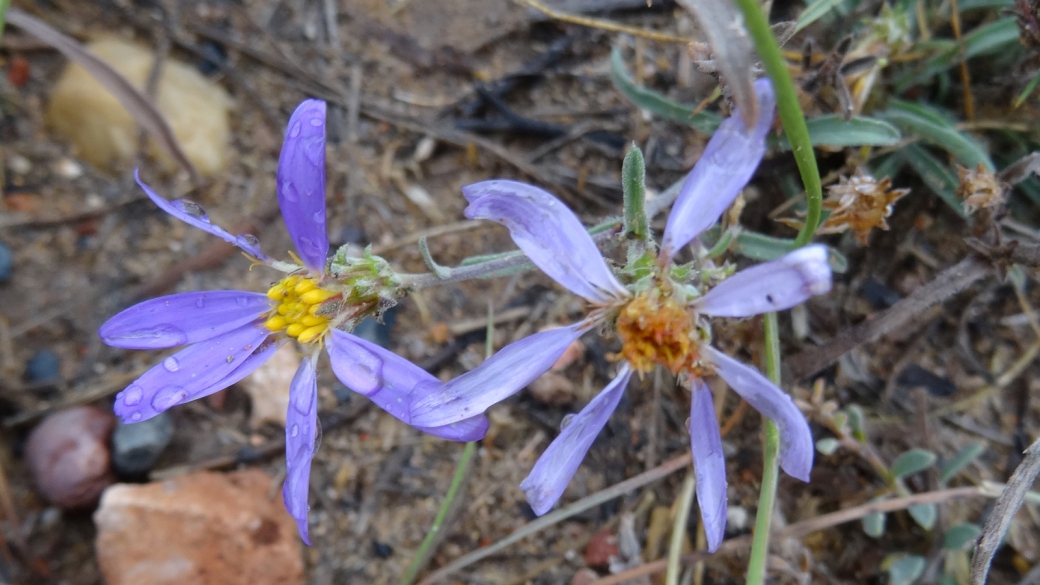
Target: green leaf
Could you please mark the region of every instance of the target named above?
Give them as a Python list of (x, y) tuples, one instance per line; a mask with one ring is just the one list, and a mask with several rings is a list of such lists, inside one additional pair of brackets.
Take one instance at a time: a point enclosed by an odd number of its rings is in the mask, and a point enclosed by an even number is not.
[[(874, 512), (863, 517), (861, 522), (865, 534), (873, 538), (880, 538), (883, 534), (885, 530), (886, 518), (886, 514), (879, 512)], [(878, 500), (883, 500), (883, 497)]]
[(916, 555), (908, 555), (898, 554), (898, 556), (892, 555), (887, 558), (882, 562), (882, 566), (887, 566), (889, 578), (889, 585), (912, 585), (923, 573), (926, 567), (926, 558)]
[(943, 542), (943, 548), (950, 550), (968, 550), (973, 547), (976, 540), (981, 533), (981, 529), (976, 525), (972, 523), (963, 523), (958, 525), (951, 527), (944, 533)]
[(893, 153), (893, 156), (899, 156), (914, 169), (924, 183), (957, 213), (963, 217), (965, 213), (960, 201), (955, 194), (959, 181), (950, 169), (919, 144), (911, 144)]
[(1014, 103), (1015, 108), (1019, 107), (1029, 96), (1034, 90), (1040, 82), (1040, 72), (1038, 72), (1027, 85), (1021, 94), (1016, 99)]
[(995, 167), (985, 150), (973, 140), (955, 129), (950, 123), (918, 104), (897, 100), (891, 100), (889, 109), (880, 115), (910, 133), (916, 134), (948, 151), (965, 166), (973, 169), (981, 163), (987, 170), (994, 171)]
[(854, 437), (857, 441), (866, 442), (866, 427), (865, 416), (862, 409), (859, 405), (853, 404), (845, 408), (844, 410), (848, 417), (848, 423)]
[[(900, 131), (888, 122), (868, 117), (856, 116), (847, 121), (841, 115), (826, 115), (805, 120), (813, 146), (844, 147), (868, 145), (873, 146), (888, 146), (898, 143), (902, 137)], [(769, 145), (771, 149), (790, 150), (791, 146), (785, 136), (776, 137), (769, 136)]]
[[(895, 83), (896, 93), (902, 93), (911, 86), (925, 82), (936, 75), (964, 61), (1002, 49), (1007, 45), (1018, 46), (1018, 26), (1014, 17), (1006, 17), (978, 27), (962, 38), (959, 42), (955, 42), (925, 63), (924, 69), (918, 72), (910, 72), (896, 79)], [(919, 42), (914, 48), (919, 50), (928, 46)]]
[(843, 0), (814, 0), (802, 12), (797, 21), (795, 31), (796, 33), (801, 30), (827, 13)]
[(652, 90), (636, 85), (625, 69), (622, 56), (618, 47), (613, 47), (611, 61), (611, 78), (616, 88), (631, 101), (639, 107), (661, 117), (686, 124), (706, 134), (713, 134), (721, 122), (721, 118), (715, 114), (707, 112), (694, 113), (694, 108), (675, 103), (664, 96)]
[(903, 477), (917, 473), (926, 469), (934, 464), (937, 458), (935, 453), (925, 449), (915, 448), (907, 451), (902, 454), (892, 463), (890, 471), (896, 477)]
[[(794, 240), (777, 238), (753, 232), (744, 231), (739, 234), (731, 248), (733, 252), (754, 260), (767, 261), (774, 260), (797, 247)], [(833, 271), (837, 273), (844, 273), (848, 268), (848, 260), (835, 249), (828, 247), (829, 253), (829, 263)]]
[(926, 530), (931, 530), (935, 525), (937, 514), (937, 509), (935, 504), (917, 504), (907, 509), (910, 515), (920, 526)]
[(985, 446), (981, 443), (971, 443), (963, 448), (951, 458), (943, 462), (940, 466), (940, 482), (945, 484), (954, 478), (960, 471), (974, 460), (985, 451)]
[(624, 158), (622, 169), (623, 202), (624, 212), (624, 224), (623, 235), (645, 241), (649, 232), (648, 218), (645, 209), (645, 179), (646, 175), (644, 158), (640, 149), (634, 143)]
[(837, 450), (841, 443), (835, 438), (824, 438), (816, 441), (816, 448), (819, 453), (828, 456), (833, 454)]

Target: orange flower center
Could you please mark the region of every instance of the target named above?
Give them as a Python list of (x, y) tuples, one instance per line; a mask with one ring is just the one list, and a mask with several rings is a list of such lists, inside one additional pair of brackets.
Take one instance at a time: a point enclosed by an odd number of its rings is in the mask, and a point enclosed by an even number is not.
[(667, 368), (674, 374), (694, 369), (698, 361), (696, 330), (692, 312), (683, 304), (678, 303), (670, 292), (655, 287), (631, 299), (621, 310), (615, 324), (622, 343), (622, 354), (632, 367), (642, 372), (651, 372), (657, 363)]

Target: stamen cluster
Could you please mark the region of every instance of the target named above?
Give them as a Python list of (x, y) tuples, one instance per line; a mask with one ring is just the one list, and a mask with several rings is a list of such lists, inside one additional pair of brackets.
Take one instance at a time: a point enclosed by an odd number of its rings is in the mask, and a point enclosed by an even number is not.
[(328, 307), (327, 302), (337, 297), (339, 293), (318, 287), (316, 279), (303, 276), (290, 276), (283, 279), (269, 289), (266, 296), (274, 302), (269, 318), (264, 322), (264, 326), (272, 332), (281, 332), (303, 343), (311, 343), (320, 339), (329, 329), (330, 315), (331, 311), (323, 311), (323, 307)]

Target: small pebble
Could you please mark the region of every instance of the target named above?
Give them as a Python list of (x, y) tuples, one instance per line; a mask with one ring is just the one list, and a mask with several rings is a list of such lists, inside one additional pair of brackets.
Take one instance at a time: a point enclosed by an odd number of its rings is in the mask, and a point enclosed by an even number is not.
[(10, 156), (7, 164), (11, 172), (16, 175), (27, 175), (32, 169), (32, 164), (30, 160), (23, 156), (16, 154)]
[(11, 251), (7, 246), (0, 242), (0, 282), (5, 282), (9, 280), (13, 271), (13, 256)]
[(227, 56), (226, 51), (222, 45), (212, 42), (207, 42), (202, 47), (202, 57), (197, 66), (198, 69), (203, 75), (210, 76), (218, 72), (222, 63), (226, 62)]
[(605, 566), (609, 563), (612, 556), (619, 556), (619, 546), (617, 536), (608, 530), (602, 530), (593, 536), (587, 547), (584, 558), (587, 565), (594, 567), (599, 566)]
[(68, 179), (76, 179), (83, 175), (83, 168), (79, 163), (69, 158), (62, 158), (55, 163), (54, 170), (58, 175)]
[(119, 474), (130, 476), (141, 475), (151, 470), (161, 454), (170, 442), (174, 431), (174, 422), (169, 412), (163, 412), (157, 416), (142, 422), (130, 424), (117, 422), (112, 438), (112, 454), (113, 466)]
[(108, 442), (116, 421), (112, 414), (94, 407), (76, 407), (50, 415), (31, 432), (27, 440), (24, 458), (39, 492), (51, 503), (65, 509), (71, 509), (88, 507), (96, 503), (104, 489), (113, 483), (115, 479), (111, 472)]
[(373, 550), (374, 554), (380, 558), (385, 559), (393, 554), (393, 549), (390, 545), (373, 540)]
[(30, 382), (40, 383), (49, 382), (54, 382), (60, 379), (60, 358), (54, 351), (47, 349), (43, 349), (36, 353), (27, 363), (25, 374), (25, 378)]

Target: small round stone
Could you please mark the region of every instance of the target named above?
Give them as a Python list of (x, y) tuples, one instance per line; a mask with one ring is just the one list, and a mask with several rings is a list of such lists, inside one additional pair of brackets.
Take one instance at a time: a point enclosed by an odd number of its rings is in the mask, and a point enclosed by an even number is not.
[(55, 352), (49, 349), (43, 349), (38, 352), (27, 362), (25, 375), (27, 380), (31, 382), (52, 382), (57, 381), (60, 377), (60, 358)]
[(104, 489), (115, 481), (110, 469), (110, 457), (108, 445), (116, 420), (112, 414), (94, 407), (85, 406), (68, 409), (48, 416), (30, 434), (27, 440), (24, 456), (37, 489), (47, 501), (62, 508), (69, 509), (89, 507), (95, 504)]
[(150, 471), (172, 438), (174, 430), (174, 422), (169, 412), (163, 412), (148, 420), (131, 424), (117, 423), (112, 436), (112, 459), (115, 470), (121, 475), (132, 476), (141, 475)]
[(0, 282), (5, 282), (10, 279), (13, 271), (13, 255), (10, 249), (2, 243), (0, 243)]

